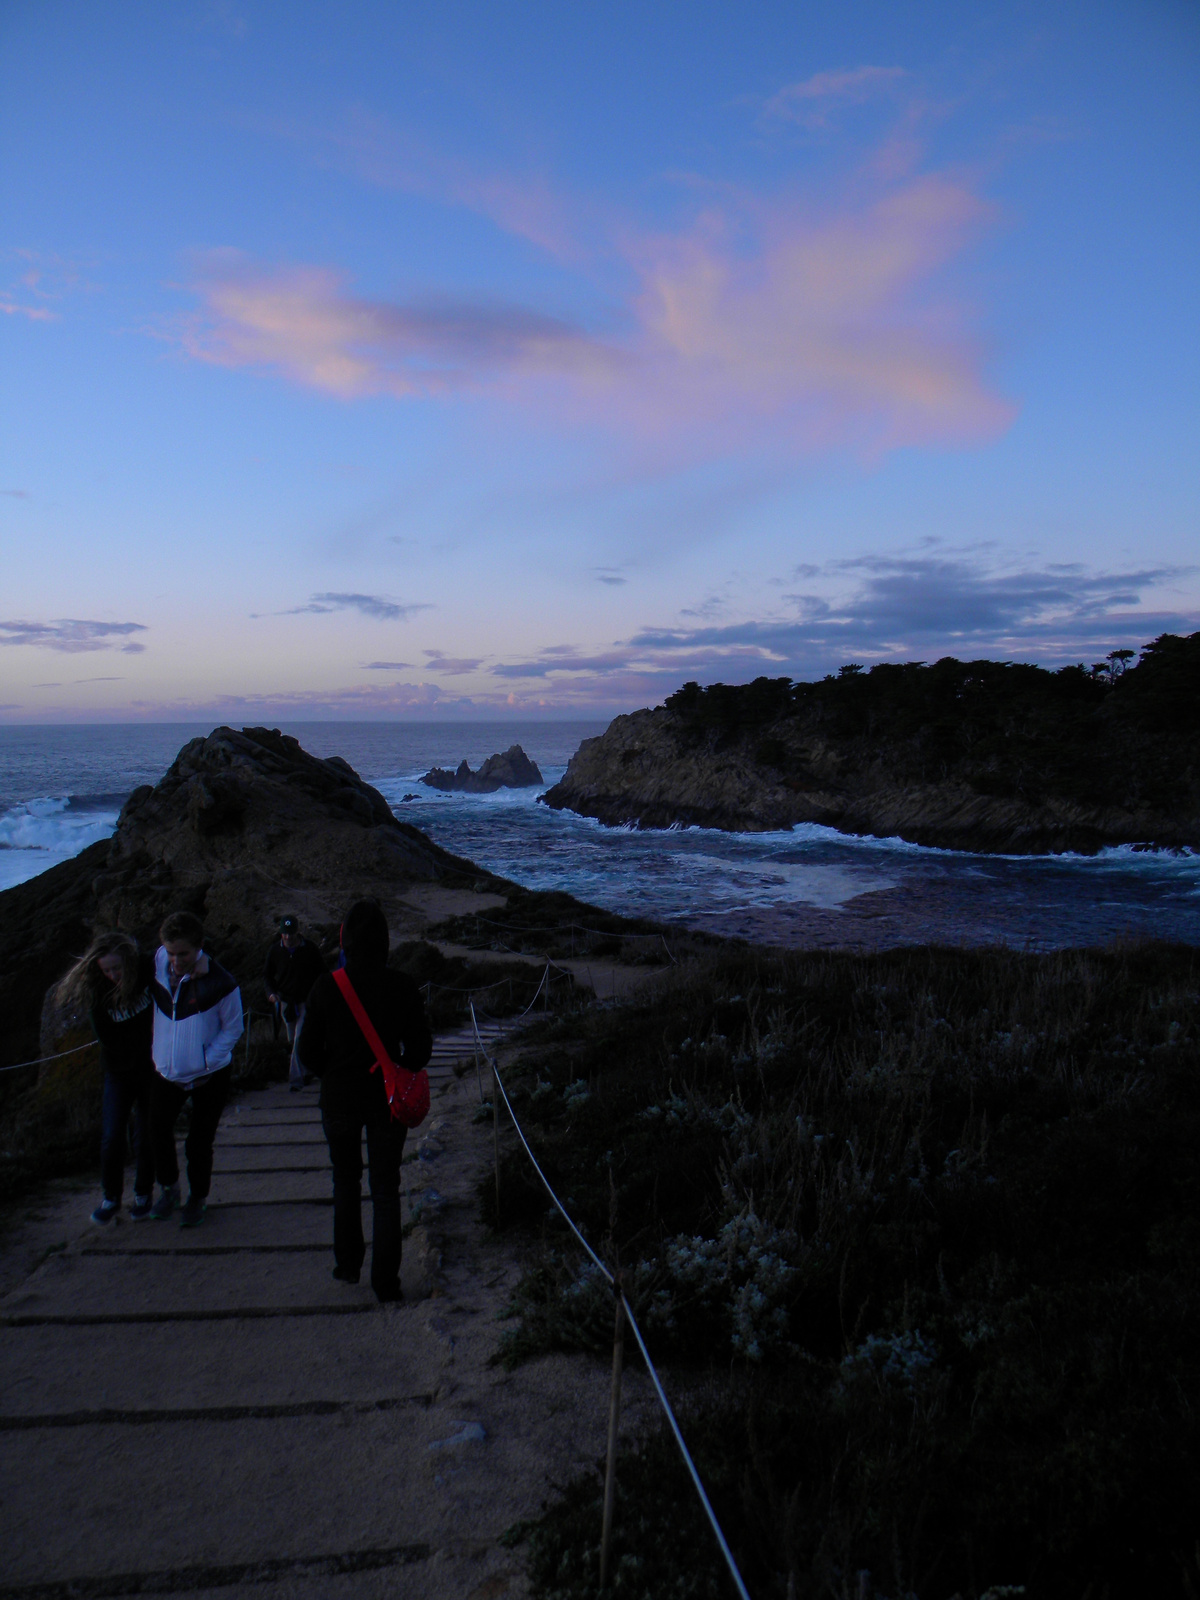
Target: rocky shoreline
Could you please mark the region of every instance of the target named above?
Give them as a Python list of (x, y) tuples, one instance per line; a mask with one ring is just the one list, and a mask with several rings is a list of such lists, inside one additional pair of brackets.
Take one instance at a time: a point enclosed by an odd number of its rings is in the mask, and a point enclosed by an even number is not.
[(946, 849), (1017, 854), (1092, 853), (1111, 845), (1200, 849), (1200, 637), (1197, 633), (1159, 661), (1149, 656), (1120, 682), (1106, 685), (1073, 668), (1056, 674), (997, 663), (941, 662), (935, 667), (885, 667), (809, 685), (762, 679), (740, 688), (686, 686), (662, 707), (617, 717), (602, 736), (584, 741), (561, 780), (542, 797), (546, 804), (618, 825), (658, 828), (692, 825), (734, 831), (770, 831), (807, 823)]

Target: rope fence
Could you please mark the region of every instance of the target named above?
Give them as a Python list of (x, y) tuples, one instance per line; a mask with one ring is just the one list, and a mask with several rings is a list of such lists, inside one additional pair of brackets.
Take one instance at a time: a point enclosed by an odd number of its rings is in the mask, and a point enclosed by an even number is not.
[[(681, 1431), (620, 1280), (597, 1255), (560, 1200), (535, 1157), (514, 1110), (494, 1056), (489, 1056), (471, 1006), (476, 1051), (491, 1068), (494, 1086), (493, 1125), (496, 1172), (497, 1204), (499, 1208), (498, 1101), (502, 1099), (519, 1139), (548, 1196), (593, 1264), (613, 1289), (617, 1308), (602, 1538), (600, 1588), (606, 1587), (614, 1483), (622, 1353), (623, 1321), (628, 1321), (660, 1402), (730, 1574), (740, 1600), (751, 1599)], [(544, 978), (550, 973), (549, 961)]]

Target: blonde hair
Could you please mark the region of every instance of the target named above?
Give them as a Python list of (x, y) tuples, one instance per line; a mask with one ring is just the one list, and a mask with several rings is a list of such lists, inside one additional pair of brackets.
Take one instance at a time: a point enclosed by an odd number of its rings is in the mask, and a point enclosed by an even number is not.
[(56, 1003), (63, 1008), (74, 1005), (92, 1005), (108, 981), (99, 968), (100, 959), (107, 956), (120, 956), (123, 977), (117, 987), (116, 998), (125, 1005), (135, 998), (139, 990), (139, 948), (135, 939), (127, 933), (112, 931), (96, 936), (83, 956), (79, 958), (59, 983), (55, 993)]

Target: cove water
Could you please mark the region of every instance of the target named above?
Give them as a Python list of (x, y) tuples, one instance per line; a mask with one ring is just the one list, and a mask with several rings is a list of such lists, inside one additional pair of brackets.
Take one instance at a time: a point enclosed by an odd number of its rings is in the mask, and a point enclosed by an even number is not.
[[(341, 755), (384, 794), (396, 813), (450, 850), (531, 889), (561, 889), (603, 908), (770, 943), (875, 948), (902, 943), (1001, 944), (1041, 949), (1143, 936), (1200, 943), (1200, 855), (1112, 849), (1095, 856), (1005, 857), (928, 849), (893, 840), (847, 836), (813, 824), (761, 835), (689, 828), (652, 832), (613, 828), (537, 804), (540, 788), (475, 796), (429, 791), (418, 780), (432, 765), (454, 768), (465, 757), (474, 768), (489, 755), (519, 742), (541, 769), (547, 787), (558, 779), (581, 740), (603, 731), (604, 723), (291, 724), (284, 728), (315, 756)], [(157, 782), (187, 739), (210, 732), (210, 725), (0, 728), (0, 889), (24, 881), (112, 832), (123, 798), (139, 784)]]

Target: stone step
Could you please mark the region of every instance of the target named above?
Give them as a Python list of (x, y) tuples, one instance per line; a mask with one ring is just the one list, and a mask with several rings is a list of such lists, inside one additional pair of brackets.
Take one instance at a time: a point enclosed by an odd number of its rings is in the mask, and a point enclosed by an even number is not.
[(247, 1312), (311, 1310), (316, 1307), (340, 1313), (349, 1306), (375, 1304), (368, 1284), (346, 1285), (331, 1279), (332, 1251), (328, 1262), (316, 1252), (212, 1255), (177, 1255), (149, 1258), (140, 1253), (77, 1255), (69, 1251), (51, 1258), (17, 1290), (0, 1301), (0, 1323), (11, 1326), (15, 1320), (70, 1317), (81, 1323), (100, 1317), (143, 1318), (229, 1316)]
[(329, 1554), (458, 1543), (467, 1527), (473, 1540), (493, 1543), (518, 1513), (503, 1448), (496, 1450), (486, 1421), (484, 1438), (449, 1447), (443, 1443), (477, 1420), (470, 1412), (416, 1406), (401, 1410), (231, 1421), (187, 1421), (124, 1427), (97, 1425), (0, 1434), (0, 1482), (4, 1505), (6, 1583), (49, 1582), (122, 1574), (321, 1559)]
[[(375, 1316), (307, 1317), (288, 1324), (269, 1319), (196, 1323), (150, 1323), (135, 1327), (102, 1323), (85, 1331), (59, 1325), (0, 1328), (0, 1414), (9, 1418), (86, 1412), (286, 1405), (308, 1401), (357, 1402), (434, 1390), (442, 1345), (426, 1328), (427, 1303), (391, 1307)], [(53, 1385), (45, 1383), (48, 1360), (56, 1373)], [(327, 1278), (333, 1252), (318, 1268)]]

